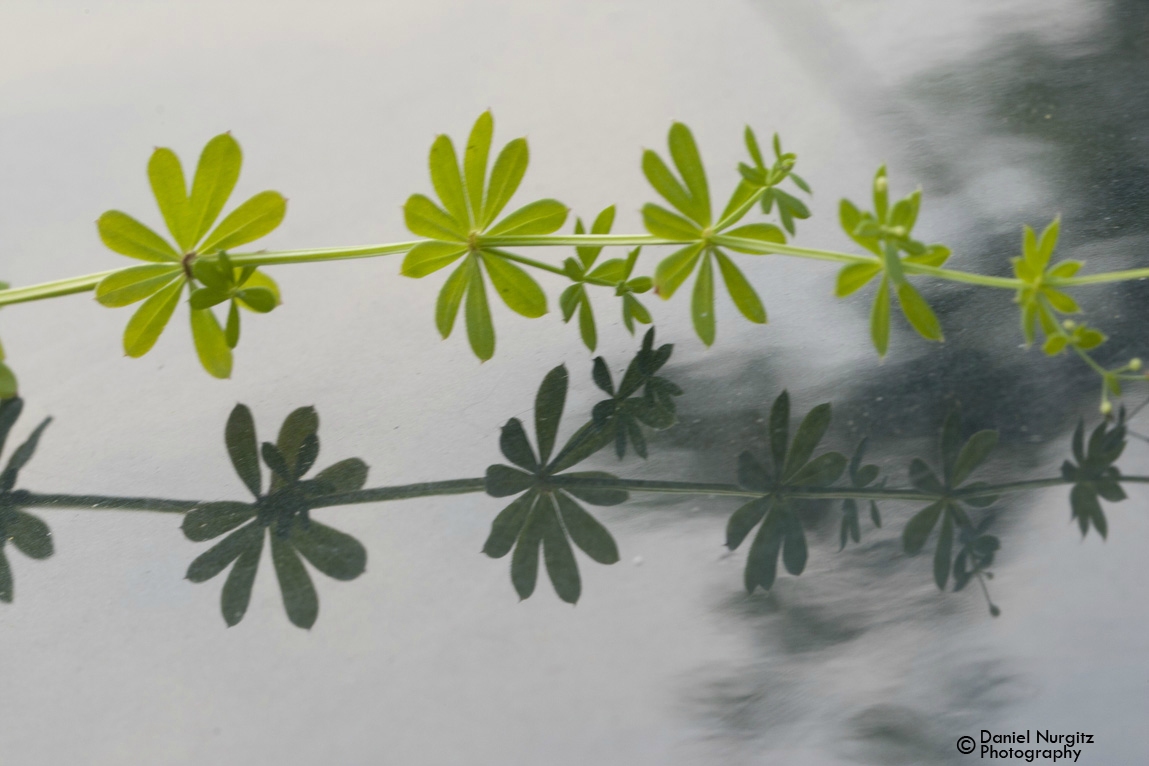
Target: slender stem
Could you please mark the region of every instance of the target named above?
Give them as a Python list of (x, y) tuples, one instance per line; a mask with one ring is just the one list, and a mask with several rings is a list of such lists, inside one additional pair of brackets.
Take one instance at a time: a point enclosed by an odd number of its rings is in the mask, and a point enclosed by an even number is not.
[(1023, 281), (1013, 278), (997, 277), (929, 266), (903, 261), (903, 267), (906, 273), (927, 276), (932, 276), (940, 279), (982, 286), (1016, 290), (1023, 286)]
[(565, 271), (559, 267), (522, 256), (504, 251), (490, 249), (507, 260), (513, 261), (555, 274), (563, 276), (567, 276)]
[(485, 478), (473, 478), (421, 483), (391, 487), (380, 487), (330, 495), (317, 499), (312, 503), (312, 507), (323, 507), (445, 495), (465, 494), (485, 491)]
[(335, 248), (227, 254), (235, 266), (259, 266), (355, 259), (405, 253), (424, 240), (343, 248)]
[(68, 279), (0, 291), (0, 306), (64, 296), (92, 290), (104, 278), (118, 270), (111, 270)]
[(667, 246), (689, 244), (697, 240), (691, 239), (668, 239), (647, 235), (609, 234), (573, 234), (569, 235), (553, 234), (552, 235), (494, 236), (482, 236), (477, 243), (483, 247), (536, 247), (559, 246)]
[[(171, 513), (185, 513), (206, 501), (91, 495), (47, 494), (20, 490), (11, 494), (14, 504), (24, 507), (105, 510), (138, 510)], [(318, 508), (436, 496), (486, 492), (485, 478), (478, 477), (385, 487), (378, 487), (328, 495), (312, 500), (311, 507)], [(758, 498), (768, 493), (743, 488), (734, 484), (630, 479), (619, 479), (558, 476), (553, 486), (660, 493)], [(938, 499), (937, 495), (913, 489), (829, 487), (786, 487), (783, 492), (788, 497), (806, 499), (861, 499), (932, 502)], [(1069, 481), (1060, 476), (954, 490), (950, 496), (956, 499), (982, 497), (1068, 485)], [(1149, 476), (1121, 476), (1121, 482), (1149, 483)]]
[(1098, 284), (1124, 281), (1141, 280), (1149, 278), (1149, 268), (1136, 269), (1101, 273), (1090, 275), (1061, 278), (1045, 278), (1045, 283), (1051, 286), (1065, 287)]

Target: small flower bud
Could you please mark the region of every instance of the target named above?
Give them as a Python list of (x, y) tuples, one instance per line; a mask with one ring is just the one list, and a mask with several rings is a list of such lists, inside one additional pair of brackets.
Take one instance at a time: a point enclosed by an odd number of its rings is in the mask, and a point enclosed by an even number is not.
[(1135, 372), (1140, 370), (1142, 366), (1142, 360), (1139, 358), (1132, 358), (1129, 363), (1129, 369)]
[(888, 183), (886, 176), (880, 176), (875, 179), (874, 186), (875, 191), (880, 192), (886, 191)]
[(1100, 408), (1101, 414), (1107, 416), (1111, 414), (1113, 408), (1111, 402), (1106, 400), (1101, 403)]
[(1063, 327), (1067, 330), (1072, 330), (1076, 327), (1076, 323), (1072, 320), (1067, 319), (1062, 323)]

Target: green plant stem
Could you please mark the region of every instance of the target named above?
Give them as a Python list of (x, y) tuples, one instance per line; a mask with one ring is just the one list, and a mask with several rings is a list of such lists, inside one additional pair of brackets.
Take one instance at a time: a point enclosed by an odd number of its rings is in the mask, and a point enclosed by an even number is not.
[(119, 270), (110, 270), (89, 275), (24, 287), (14, 288), (0, 291), (0, 305), (8, 305), (64, 296), (93, 290), (102, 279)]
[[(11, 494), (13, 505), (29, 508), (59, 509), (147, 511), (169, 513), (184, 513), (208, 501), (92, 495), (50, 494), (18, 490)], [(372, 488), (323, 496), (313, 500), (309, 507), (320, 508), (436, 496), (482, 493), (486, 490), (485, 478), (471, 478)], [(769, 493), (746, 489), (734, 484), (627, 479), (565, 478), (553, 485), (594, 489), (607, 489), (643, 492), (752, 498), (764, 496)], [(789, 497), (807, 499), (869, 499), (876, 500), (930, 502), (937, 500), (938, 496), (913, 489), (829, 487), (786, 487), (782, 493)], [(973, 490), (954, 489), (951, 496), (956, 499), (996, 495), (1070, 485), (1064, 478), (1055, 477), (1004, 483), (980, 487)], [(1149, 476), (1121, 476), (1121, 482), (1149, 483)]]
[[(405, 253), (423, 240), (351, 247), (228, 254), (235, 266), (266, 266), (367, 258)], [(668, 239), (647, 235), (603, 234), (508, 236), (480, 238), (478, 244), (489, 248), (595, 246), (673, 246), (691, 244), (691, 239)], [(768, 254), (783, 255), (848, 264), (873, 262), (872, 256), (765, 242), (717, 234), (710, 239), (713, 244)], [(68, 279), (0, 291), (0, 306), (64, 296), (92, 290), (105, 277), (120, 270), (110, 270)], [(1022, 281), (1012, 278), (998, 277), (904, 262), (905, 273), (980, 286), (1014, 290), (1022, 287)], [(1102, 273), (1078, 277), (1047, 280), (1051, 286), (1068, 287), (1134, 280), (1149, 279), (1149, 268)], [(508, 252), (502, 255), (523, 264), (559, 275), (567, 276), (560, 267)], [(584, 280), (594, 284), (614, 286), (602, 280)], [(209, 261), (216, 256), (202, 256)]]

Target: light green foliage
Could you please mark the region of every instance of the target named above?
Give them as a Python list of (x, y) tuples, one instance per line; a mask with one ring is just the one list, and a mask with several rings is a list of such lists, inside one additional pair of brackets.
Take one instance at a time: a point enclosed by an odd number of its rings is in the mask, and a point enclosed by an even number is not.
[(887, 354), (890, 334), (891, 288), (908, 323), (925, 339), (943, 341), (942, 329), (933, 310), (913, 285), (907, 280), (904, 263), (935, 268), (942, 266), (950, 256), (950, 249), (938, 244), (926, 245), (911, 237), (919, 213), (921, 192), (917, 190), (890, 205), (886, 167), (882, 166), (877, 171), (873, 184), (874, 212), (862, 211), (848, 199), (842, 199), (839, 208), (840, 224), (847, 235), (855, 242), (876, 256), (872, 261), (849, 264), (839, 272), (835, 295), (842, 297), (852, 294), (880, 275), (871, 313), (871, 338), (880, 355)]
[[(635, 296), (651, 290), (652, 282), (649, 277), (632, 277), (642, 247), (632, 249), (626, 259), (615, 258), (596, 265), (596, 261), (604, 247), (598, 246), (576, 247), (577, 258), (567, 258), (563, 265), (563, 272), (573, 283), (563, 291), (559, 301), (564, 322), (569, 322), (577, 312), (581, 337), (589, 350), (594, 351), (597, 345), (597, 329), (586, 285), (593, 284), (615, 286), (615, 296), (622, 298), (622, 313), (624, 324), (633, 336), (635, 321), (649, 325), (652, 320), (648, 311)], [(616, 214), (614, 206), (610, 206), (599, 213), (591, 227), (590, 234), (609, 234)], [(584, 234), (586, 230), (581, 219), (576, 219), (574, 234)]]
[[(122, 211), (105, 211), (97, 223), (99, 235), (108, 249), (150, 264), (130, 267), (106, 276), (96, 287), (96, 299), (105, 306), (120, 307), (143, 301), (129, 322), (124, 335), (125, 354), (136, 357), (146, 354), (154, 345), (172, 317), (185, 285), (191, 297), (191, 326), (197, 352), (204, 368), (215, 377), (228, 378), (232, 368), (232, 350), (239, 340), (239, 307), (261, 312), (271, 311), (280, 301), (276, 283), (253, 267), (233, 268), (224, 251), (250, 243), (273, 231), (285, 217), (286, 201), (278, 192), (267, 191), (254, 195), (212, 228), (235, 187), (243, 160), (239, 146), (228, 133), (214, 137), (202, 151), (189, 195), (182, 166), (173, 150), (157, 148), (148, 163), (148, 180), (173, 243)], [(225, 330), (209, 308), (225, 301), (231, 301)]]
[(366, 482), (368, 468), (358, 457), (340, 461), (307, 480), (301, 478), (313, 467), (319, 452), (318, 417), (312, 407), (295, 409), (284, 422), (276, 443), (263, 443), (261, 450), (264, 462), (273, 473), (268, 493), (261, 494), (262, 480), (255, 425), (249, 409), (240, 403), (232, 410), (225, 431), (225, 441), (231, 462), (245, 486), (255, 496), (255, 503), (223, 502), (203, 503), (187, 513), (181, 528), (188, 539), (198, 543), (227, 534), (223, 540), (195, 559), (189, 567), (186, 579), (197, 583), (211, 579), (232, 565), (221, 594), (221, 611), (228, 627), (238, 624), (246, 614), (265, 539), (270, 538), (272, 559), (288, 619), (298, 627), (310, 629), (318, 617), (319, 601), (304, 561), (335, 580), (353, 580), (366, 568), (366, 550), (355, 538), (316, 521), (309, 516), (313, 505), (333, 495), (360, 490)]
[(723, 249), (754, 254), (769, 252), (769, 244), (785, 244), (785, 235), (779, 227), (761, 222), (733, 228), (758, 201), (767, 213), (776, 202), (785, 225), (792, 232), (794, 218), (807, 218), (809, 213), (800, 201), (775, 187), (788, 176), (808, 191), (806, 184), (791, 173), (796, 156), (782, 153), (779, 141), (775, 141), (777, 160), (771, 169), (766, 168), (752, 130), (746, 129), (746, 142), (755, 166), (741, 165), (742, 178), (717, 222), (713, 224), (708, 182), (693, 135), (684, 123), (673, 123), (667, 141), (677, 176), (654, 150), (645, 150), (641, 164), (648, 182), (674, 210), (648, 202), (642, 211), (646, 229), (655, 236), (687, 243), (658, 264), (653, 281), (655, 292), (667, 300), (696, 272), (690, 312), (697, 335), (709, 347), (716, 338), (715, 299), (715, 265), (737, 310), (752, 323), (765, 324), (767, 313), (756, 291)]
[(1053, 356), (1060, 354), (1068, 347), (1076, 347), (1087, 350), (1097, 347), (1106, 338), (1099, 332), (1078, 324), (1072, 333), (1066, 333), (1060, 325), (1059, 314), (1075, 314), (1081, 311), (1072, 297), (1056, 287), (1056, 280), (1073, 276), (1081, 269), (1082, 262), (1069, 260), (1051, 263), (1052, 255), (1059, 239), (1060, 219), (1055, 217), (1038, 238), (1032, 227), (1024, 226), (1021, 256), (1011, 259), (1015, 276), (1022, 282), (1014, 299), (1021, 309), (1021, 323), (1026, 345), (1033, 345), (1039, 326), (1047, 338), (1042, 348), (1046, 354)]
[(529, 161), (526, 139), (511, 140), (501, 151), (487, 177), (487, 170), (493, 134), (493, 117), (486, 111), (475, 122), (465, 151), (462, 170), (452, 140), (443, 134), (435, 139), (430, 154), (430, 175), (439, 204), (422, 194), (411, 195), (404, 207), (406, 224), (413, 233), (428, 239), (412, 248), (403, 261), (402, 274), (419, 279), (463, 259), (442, 287), (436, 309), (436, 324), (442, 337), (449, 337), (460, 307), (465, 303), (465, 317), (471, 349), (483, 361), (492, 357), (495, 350), (495, 336), (483, 273), (508, 308), (525, 317), (539, 317), (547, 312), (546, 296), (534, 279), (515, 263), (516, 257), (499, 249), (482, 245), (482, 236), (543, 235), (557, 231), (565, 221), (569, 210), (555, 199), (541, 199), (519, 208), (495, 222), (521, 183)]

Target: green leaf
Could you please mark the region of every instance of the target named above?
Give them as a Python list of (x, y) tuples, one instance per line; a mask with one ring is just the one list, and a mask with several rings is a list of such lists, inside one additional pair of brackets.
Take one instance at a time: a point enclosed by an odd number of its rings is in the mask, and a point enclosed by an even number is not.
[(182, 269), (177, 265), (155, 264), (130, 267), (110, 274), (97, 284), (95, 292), (96, 300), (104, 306), (113, 307), (126, 306), (151, 296), (180, 276)]
[(211, 288), (199, 288), (193, 290), (188, 303), (193, 310), (206, 310), (227, 300), (230, 296), (225, 292), (220, 292), (216, 291)]
[(478, 223), (483, 211), (483, 195), (485, 178), (493, 132), (493, 118), (489, 110), (479, 116), (473, 126), (464, 154), (464, 181), (474, 221)]
[(620, 557), (616, 543), (608, 530), (576, 502), (560, 492), (554, 495), (563, 523), (572, 541), (594, 561), (607, 565), (617, 563)]
[(242, 162), (242, 152), (230, 134), (225, 133), (215, 137), (208, 142), (200, 156), (193, 183), (190, 201), (189, 229), (193, 244), (203, 238), (219, 215), (231, 194), (238, 179)]
[(293, 529), (290, 540), (298, 552), (319, 571), (336, 580), (347, 581), (355, 579), (365, 571), (367, 556), (366, 548), (352, 536), (322, 524), (312, 519), (306, 529), (297, 526)]
[(503, 148), (493, 166), (487, 191), (480, 228), (485, 229), (496, 218), (512, 197), (522, 180), (529, 162), (529, 154), (526, 139), (519, 138), (511, 141)]
[(829, 452), (819, 456), (797, 471), (791, 479), (792, 483), (799, 486), (825, 486), (831, 484), (841, 477), (847, 466), (847, 460), (844, 455), (836, 452)]
[(1074, 276), (1084, 264), (1079, 261), (1062, 261), (1048, 271), (1048, 276), (1057, 279), (1065, 279)]
[(881, 265), (877, 263), (855, 263), (845, 266), (839, 273), (835, 293), (836, 297), (845, 297), (858, 290), (874, 278), (881, 270)]
[(966, 443), (957, 457), (951, 481), (954, 486), (959, 485), (967, 479), (972, 472), (985, 460), (996, 445), (998, 440), (998, 432), (993, 430), (983, 430), (974, 434)]
[(939, 589), (944, 591), (947, 583), (952, 564), (952, 553), (954, 533), (952, 513), (947, 511), (944, 515), (935, 553), (933, 568), (935, 581)]
[[(10, 399), (17, 396), (18, 390), (17, 380), (14, 374), (8, 366), (0, 361), (0, 399)], [(0, 353), (0, 358), (2, 358), (2, 353)]]
[(550, 234), (561, 228), (570, 210), (559, 201), (552, 199), (543, 199), (528, 204), (509, 214), (491, 228), (484, 236), (521, 236)]
[(539, 549), (546, 526), (549, 509), (542, 508), (539, 502), (529, 514), (517, 541), (511, 563), (511, 575), (512, 583), (521, 599), (529, 598), (533, 593), (537, 579)]
[(495, 346), (495, 334), (485, 290), (485, 286), (481, 271), (477, 266), (473, 266), (470, 272), (465, 304), (465, 314), (468, 338), (473, 351), (482, 362), (493, 357)]
[(1065, 293), (1055, 289), (1046, 287), (1042, 292), (1054, 309), (1062, 313), (1077, 313), (1081, 310), (1072, 297)]
[[(729, 237), (760, 242), (766, 245), (773, 244), (785, 244), (786, 240), (784, 232), (774, 224), (756, 223), (739, 227), (723, 233), (723, 237)], [(752, 254), (762, 254), (762, 250), (753, 248), (727, 244), (726, 246), (735, 251)]]
[(451, 139), (445, 135), (439, 135), (435, 140), (430, 151), (429, 164), (431, 178), (434, 189), (449, 215), (462, 227), (469, 229), (472, 223), (456, 153)]
[(594, 351), (597, 344), (597, 332), (592, 308), (589, 299), (584, 293), (579, 305), (579, 320), (580, 334), (584, 343), (590, 351)]
[(271, 277), (260, 271), (252, 269), (245, 279), (237, 280), (239, 285), (244, 289), (235, 297), (241, 306), (258, 311), (256, 307), (247, 304), (243, 296), (249, 291), (257, 289), (269, 292), (273, 295), (276, 305), (282, 304), (282, 298), (277, 284)]
[(691, 241), (701, 238), (701, 230), (688, 220), (652, 203), (648, 203), (641, 208), (645, 227), (652, 235), (666, 239), (684, 241)]
[(803, 572), (807, 561), (808, 551), (805, 536), (800, 522), (796, 514), (791, 512), (785, 514), (784, 523), (782, 559), (786, 569), (791, 574), (797, 576)]
[(771, 451), (776, 475), (781, 477), (786, 460), (790, 412), (790, 402), (788, 392), (784, 390), (775, 400), (772, 406), (769, 424), (769, 435)]
[(416, 278), (420, 278), (432, 273), (458, 260), (467, 250), (467, 245), (445, 242), (432, 241), (419, 243), (406, 254), (401, 269), (401, 275)]
[(890, 326), (890, 299), (888, 287), (888, 277), (883, 275), (876, 292), (871, 314), (871, 334), (873, 342), (880, 356), (884, 357), (888, 349)]
[(903, 546), (906, 553), (912, 555), (917, 553), (921, 550), (937, 522), (946, 501), (939, 500), (915, 514), (907, 524), (903, 532)]
[(744, 179), (739, 182), (714, 228), (720, 231), (742, 219), (749, 210), (753, 207), (756, 202), (755, 196), (758, 190), (758, 186)]
[(776, 507), (767, 515), (752, 544), (747, 559), (744, 578), (747, 591), (752, 593), (756, 586), (760, 586), (767, 591), (771, 588), (776, 577), (777, 561), (783, 538), (783, 515)]
[(494, 254), (487, 251), (480, 251), (480, 256), (490, 278), (493, 286), (508, 308), (523, 316), (530, 318), (537, 318), (547, 313), (546, 295), (541, 288), (528, 273), (500, 255)]
[(735, 550), (743, 541), (749, 533), (764, 517), (773, 504), (773, 498), (767, 497), (754, 499), (737, 509), (729, 518), (726, 529), (726, 546), (731, 550)]
[(9, 435), (12, 427), (22, 412), (23, 408), (23, 400), (16, 398), (11, 398), (0, 401), (0, 451), (2, 451)]
[(470, 273), (474, 266), (474, 262), (468, 259), (448, 277), (443, 286), (437, 299), (435, 320), (437, 328), (442, 338), (447, 338), (451, 333), (465, 292), (470, 279)]
[(254, 506), (242, 503), (224, 501), (199, 504), (184, 516), (181, 528), (187, 538), (194, 542), (201, 542), (215, 538), (236, 528), (255, 517), (256, 511)]
[(534, 492), (528, 492), (515, 500), (496, 516), (492, 524), (491, 530), (482, 550), (484, 554), (496, 559), (504, 556), (510, 551), (523, 528), (525, 521), (539, 496)]
[(610, 488), (597, 488), (568, 484), (565, 480), (569, 479), (604, 480), (616, 480), (614, 476), (608, 473), (596, 471), (587, 471), (562, 474), (553, 478), (555, 484), (575, 497), (593, 505), (604, 506), (611, 506), (621, 504), (629, 498), (626, 490)]
[[(657, 154), (650, 150), (645, 150), (642, 159), (642, 168), (645, 176), (657, 193), (685, 216), (697, 223), (705, 219), (703, 212), (692, 197)], [(704, 222), (699, 226), (706, 226)]]
[[(611, 205), (600, 212), (592, 224), (591, 234), (606, 234), (611, 231), (615, 216), (615, 206)], [(599, 246), (591, 247), (575, 247), (578, 257), (584, 268), (589, 268), (597, 258), (603, 248)]]
[(925, 252), (918, 255), (909, 255), (902, 260), (906, 263), (910, 263), (934, 267), (940, 267), (948, 260), (951, 254), (950, 249), (942, 245), (934, 244), (926, 248)]
[(11, 603), (13, 599), (13, 580), (9, 564), (2, 548), (0, 548), (0, 601), (7, 603)]
[(685, 247), (666, 257), (656, 268), (654, 279), (656, 292), (664, 299), (669, 299), (692, 273), (700, 258), (704, 247), (703, 243), (697, 243)]
[(909, 470), (909, 478), (912, 485), (921, 491), (936, 495), (944, 494), (945, 489), (932, 470), (919, 458), (913, 458)]
[(783, 479), (787, 480), (807, 463), (830, 425), (832, 417), (831, 405), (826, 402), (813, 408), (804, 418), (795, 434), (781, 474)]
[(928, 304), (909, 282), (902, 282), (897, 287), (897, 296), (903, 312), (907, 320), (921, 336), (929, 340), (939, 341), (943, 340), (941, 328), (936, 316)]
[(703, 258), (692, 296), (692, 316), (694, 328), (702, 341), (708, 346), (712, 345), (715, 339), (716, 331), (716, 323), (714, 313), (714, 291), (712, 262), (708, 252)]
[(207, 551), (196, 558), (189, 566), (186, 577), (190, 581), (196, 583), (204, 582), (216, 576), (247, 549), (262, 545), (263, 527), (257, 523), (251, 523), (233, 532)]
[(669, 133), (669, 149), (675, 165), (681, 175), (692, 201), (695, 214), (690, 217), (704, 227), (711, 223), (711, 207), (706, 176), (696, 144), (689, 128), (682, 123), (674, 122)]
[(410, 195), (404, 206), (404, 214), (405, 222), (409, 230), (420, 236), (435, 240), (443, 240), (459, 242), (467, 242), (466, 222), (458, 222), (426, 196), (420, 194)]
[(756, 136), (751, 128), (747, 125), (744, 131), (744, 140), (747, 148), (756, 166), (764, 169), (765, 165)]
[[(314, 407), (307, 406), (295, 409), (287, 417), (282, 425), (277, 438), (276, 446), (286, 465), (288, 473), (293, 474), (299, 473), (297, 463), (309, 437), (315, 437), (319, 427), (318, 416)], [(272, 484), (272, 492), (281, 485), (277, 477), (273, 477)]]
[(349, 458), (338, 462), (321, 471), (314, 477), (314, 481), (329, 486), (332, 493), (339, 493), (357, 491), (365, 485), (369, 469), (366, 463), (358, 458)]
[(34, 559), (44, 559), (50, 557), (54, 551), (50, 529), (41, 519), (20, 510), (13, 510), (7, 529), (8, 536), (20, 551), (25, 555)]
[(535, 476), (504, 465), (495, 464), (488, 467), (485, 478), (485, 490), (491, 497), (504, 497), (520, 493), (535, 485)]
[(147, 353), (154, 345), (170, 319), (179, 301), (180, 293), (187, 279), (180, 277), (147, 299), (135, 312), (126, 326), (123, 341), (125, 352), (129, 357), (140, 357)]
[(598, 279), (616, 284), (625, 281), (628, 274), (627, 262), (622, 259), (609, 259), (592, 270), (587, 277), (593, 279)]
[(229, 573), (221, 593), (221, 611), (226, 623), (230, 627), (239, 623), (245, 614), (250, 602), (251, 593), (262, 552), (264, 535), (261, 527), (256, 527), (260, 532), (254, 543), (245, 549), (240, 555)]
[(240, 290), (235, 296), (237, 300), (241, 300), (250, 309), (258, 313), (267, 313), (271, 311), (279, 304), (275, 294), (271, 291), (264, 288), (254, 287)]
[(251, 242), (264, 236), (274, 230), (282, 221), (286, 213), (286, 200), (276, 191), (264, 191), (255, 195), (230, 213), (215, 229), (200, 247), (199, 252), (206, 253), (231, 249)]
[(191, 310), (191, 325), (195, 347), (202, 366), (214, 377), (224, 379), (229, 378), (232, 370), (232, 354), (223, 331), (214, 313), (209, 310), (198, 310)]
[(728, 291), (735, 305), (743, 315), (752, 322), (762, 324), (767, 323), (767, 317), (765, 309), (759, 297), (753, 288), (733, 262), (721, 252), (716, 250), (715, 256)]
[(552, 507), (536, 509), (536, 513), (545, 515), (546, 520), (543, 532), (543, 541), (544, 557), (547, 571), (556, 592), (563, 601), (573, 604), (577, 602), (581, 593), (581, 582), (576, 561), (569, 542), (560, 523), (553, 501), (547, 504)]
[(888, 186), (886, 166), (883, 164), (876, 173), (873, 185), (873, 197), (875, 212), (879, 221), (883, 223), (887, 222), (887, 216), (889, 207), (888, 202)]
[(276, 534), (271, 534), (272, 558), (280, 588), (286, 613), (290, 621), (298, 627), (310, 629), (317, 618), (319, 606), (317, 596), (311, 578), (291, 543)]
[(540, 465), (529, 442), (521, 422), (518, 418), (512, 418), (501, 428), (500, 443), (500, 449), (506, 458), (515, 464), (530, 472), (536, 472)]
[(119, 211), (111, 210), (101, 215), (97, 222), (98, 233), (105, 246), (117, 253), (141, 260), (155, 262), (179, 262), (181, 257), (170, 244), (152, 230), (128, 215)]
[(227, 322), (225, 328), (225, 339), (229, 348), (234, 349), (238, 344), (240, 333), (240, 319), (238, 309), (238, 302), (233, 301), (229, 308)]
[(1049, 224), (1043, 232), (1034, 252), (1034, 256), (1031, 260), (1032, 265), (1036, 268), (1043, 270), (1048, 263), (1056, 246), (1059, 237), (1060, 221), (1060, 215)]
[(193, 226), (186, 182), (180, 161), (172, 150), (165, 148), (157, 148), (153, 153), (148, 164), (148, 174), (151, 187), (161, 213), (169, 230), (182, 251), (191, 251), (195, 244)]
[(553, 449), (566, 398), (568, 385), (568, 373), (564, 366), (560, 365), (548, 372), (541, 384), (536, 397), (535, 406), (535, 425), (539, 454), (539, 464), (546, 464)]

